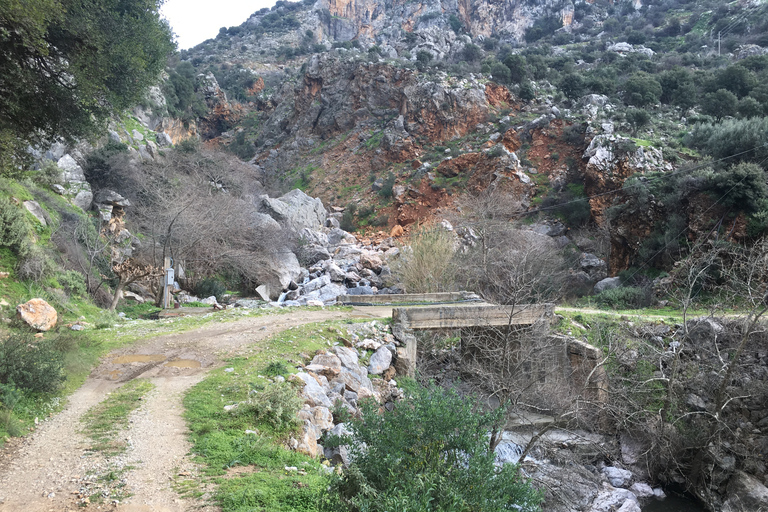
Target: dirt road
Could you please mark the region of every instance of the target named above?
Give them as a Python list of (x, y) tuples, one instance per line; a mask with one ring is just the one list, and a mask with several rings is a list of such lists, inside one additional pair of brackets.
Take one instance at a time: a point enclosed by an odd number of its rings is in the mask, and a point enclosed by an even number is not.
[[(0, 512), (23, 512), (83, 510), (77, 499), (98, 489), (104, 478), (114, 476), (131, 496), (122, 503), (91, 504), (86, 510), (118, 510), (128, 512), (171, 512), (216, 510), (202, 500), (181, 498), (172, 488), (172, 480), (180, 475), (194, 475), (197, 468), (188, 456), (189, 447), (183, 413), (182, 399), (185, 391), (203, 379), (207, 372), (222, 360), (289, 327), (328, 320), (356, 318), (379, 318), (391, 315), (391, 308), (356, 308), (353, 312), (330, 311), (297, 311), (282, 315), (247, 318), (230, 323), (207, 326), (197, 330), (147, 339), (110, 354), (93, 371), (83, 386), (70, 397), (66, 408), (50, 420), (43, 422), (33, 434), (9, 443), (0, 458)], [(142, 406), (132, 415), (128, 429), (123, 433), (129, 448), (118, 456), (107, 458), (89, 453), (90, 441), (80, 432), (82, 415), (123, 383), (138, 377), (149, 379), (156, 387), (144, 399)]]

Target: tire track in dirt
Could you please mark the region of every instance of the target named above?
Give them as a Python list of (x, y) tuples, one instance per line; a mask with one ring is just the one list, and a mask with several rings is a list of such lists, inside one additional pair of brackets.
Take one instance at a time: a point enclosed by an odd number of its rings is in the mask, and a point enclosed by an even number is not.
[[(329, 320), (360, 318), (380, 318), (392, 312), (386, 308), (363, 308), (352, 311), (297, 311), (286, 314), (247, 318), (224, 324), (209, 325), (193, 331), (156, 337), (134, 343), (105, 357), (83, 385), (71, 396), (65, 409), (50, 420), (43, 422), (35, 432), (25, 438), (11, 442), (0, 455), (0, 512), (72, 511), (114, 509), (126, 512), (161, 512), (212, 511), (217, 509), (204, 500), (180, 497), (172, 488), (172, 480), (180, 475), (195, 475), (197, 468), (188, 455), (190, 448), (182, 401), (185, 392), (203, 379), (209, 370), (221, 364), (221, 360), (290, 327)], [(148, 378), (156, 387), (145, 396), (142, 406), (130, 417), (128, 428), (120, 434), (128, 443), (128, 449), (118, 457), (121, 464), (133, 467), (123, 476), (127, 491), (133, 495), (116, 507), (92, 504), (84, 508), (76, 500), (89, 471), (95, 467), (104, 469), (110, 461), (88, 452), (91, 442), (80, 432), (82, 415), (120, 386), (128, 378)], [(164, 355), (166, 360), (187, 359), (200, 362), (200, 368), (182, 368), (140, 363), (125, 365), (112, 362), (117, 356)]]

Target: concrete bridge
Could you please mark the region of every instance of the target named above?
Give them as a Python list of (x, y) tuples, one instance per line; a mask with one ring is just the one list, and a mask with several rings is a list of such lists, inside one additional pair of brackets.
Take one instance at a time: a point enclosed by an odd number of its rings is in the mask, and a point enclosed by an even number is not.
[[(603, 357), (602, 350), (572, 337), (547, 332), (535, 334), (528, 330), (516, 334), (517, 329), (540, 324), (547, 327), (554, 318), (554, 304), (533, 304), (506, 306), (482, 303), (415, 307), (394, 307), (392, 314), (392, 332), (403, 345), (398, 348), (397, 373), (413, 376), (416, 368), (418, 351), (416, 331), (427, 330), (459, 330), (461, 334), (461, 348), (462, 366), (474, 374), (474, 369), (491, 373), (500, 367), (498, 359), (514, 361), (518, 374), (512, 376), (519, 386), (526, 387), (525, 381), (544, 387), (557, 386), (568, 389), (591, 401), (601, 402), (606, 399), (606, 376), (601, 366)], [(503, 357), (503, 347), (510, 347)]]
[(392, 313), (392, 329), (394, 336), (404, 345), (398, 348), (399, 373), (406, 373), (411, 376), (415, 373), (417, 358), (417, 339), (413, 331), (426, 330), (435, 330), (476, 329), (487, 328), (502, 329), (520, 326), (530, 326), (539, 322), (550, 322), (554, 315), (554, 304), (543, 304), (508, 306), (502, 306), (485, 303), (477, 304), (448, 305), (413, 307), (394, 307)]

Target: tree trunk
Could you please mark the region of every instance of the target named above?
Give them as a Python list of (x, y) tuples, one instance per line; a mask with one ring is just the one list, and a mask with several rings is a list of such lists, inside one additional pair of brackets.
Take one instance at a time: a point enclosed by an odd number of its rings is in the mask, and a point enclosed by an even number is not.
[(115, 311), (116, 307), (118, 303), (124, 287), (125, 283), (122, 278), (119, 278), (118, 284), (116, 286), (113, 297), (112, 301), (109, 307), (109, 311)]

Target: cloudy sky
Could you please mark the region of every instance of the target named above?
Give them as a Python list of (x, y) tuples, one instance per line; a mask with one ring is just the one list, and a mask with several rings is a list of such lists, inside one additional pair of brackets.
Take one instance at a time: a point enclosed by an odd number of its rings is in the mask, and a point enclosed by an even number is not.
[(240, 25), (253, 13), (264, 7), (272, 7), (276, 0), (204, 0), (166, 0), (161, 11), (170, 24), (177, 37), (178, 46), (180, 50), (189, 48), (217, 35), (221, 27), (228, 27)]

